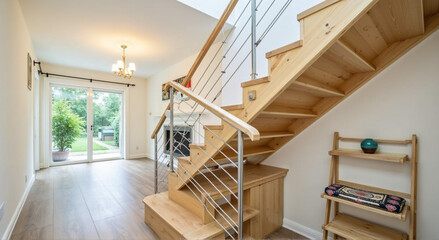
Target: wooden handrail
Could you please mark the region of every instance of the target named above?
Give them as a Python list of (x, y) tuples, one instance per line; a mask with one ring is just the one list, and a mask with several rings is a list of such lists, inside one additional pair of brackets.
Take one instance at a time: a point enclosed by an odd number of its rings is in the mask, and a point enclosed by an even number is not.
[[(205, 44), (197, 57), (196, 61), (195, 61), (185, 78), (181, 84), (184, 86), (186, 86), (195, 73), (198, 68), (220, 32), (224, 26), (227, 20), (233, 11), (235, 7), (239, 0), (231, 0), (222, 15), (214, 29)], [(169, 103), (160, 120), (155, 129), (151, 137), (153, 139), (160, 129), (166, 119), (165, 112), (170, 109)], [(165, 91), (168, 91), (168, 87), (165, 87)]]
[(249, 136), (252, 141), (256, 141), (260, 139), (260, 134), (258, 130), (252, 126), (235, 116), (220, 107), (209, 101), (194, 93), (189, 89), (180, 84), (173, 81), (168, 81), (167, 85), (172, 87), (179, 91), (199, 104), (234, 127), (238, 129), (244, 133)]

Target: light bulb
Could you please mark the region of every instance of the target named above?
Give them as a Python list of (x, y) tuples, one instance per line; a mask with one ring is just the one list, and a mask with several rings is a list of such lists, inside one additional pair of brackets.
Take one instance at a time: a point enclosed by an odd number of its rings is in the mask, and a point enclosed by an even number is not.
[(118, 70), (117, 64), (113, 64), (112, 66), (112, 70), (115, 74)]
[(118, 70), (119, 69), (123, 69), (123, 61), (122, 60), (118, 60), (117, 63)]
[(130, 63), (129, 66), (129, 70), (133, 72), (137, 70), (136, 69), (135, 63)]

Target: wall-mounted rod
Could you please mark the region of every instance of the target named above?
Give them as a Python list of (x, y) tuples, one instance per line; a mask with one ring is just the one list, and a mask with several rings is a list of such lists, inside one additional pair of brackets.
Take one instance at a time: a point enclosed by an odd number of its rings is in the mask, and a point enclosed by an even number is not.
[(124, 85), (128, 87), (135, 87), (135, 84), (124, 83), (111, 81), (97, 79), (80, 77), (67, 75), (50, 73), (46, 72), (43, 72), (41, 66), (41, 62), (35, 62), (34, 60), (34, 67), (37, 63), (39, 66), (39, 68), (38, 73), (47, 77), (53, 76), (58, 77), (68, 78), (81, 80), (90, 81), (90, 83), (95, 82), (109, 83), (111, 84)]

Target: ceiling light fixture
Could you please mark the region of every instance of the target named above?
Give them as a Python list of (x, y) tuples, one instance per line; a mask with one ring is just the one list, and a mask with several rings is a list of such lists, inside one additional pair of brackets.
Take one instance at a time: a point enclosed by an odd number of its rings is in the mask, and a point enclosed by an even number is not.
[(125, 45), (121, 45), (121, 47), (123, 50), (123, 55), (122, 60), (118, 60), (117, 63), (112, 65), (112, 70), (116, 76), (118, 76), (130, 79), (133, 75), (134, 71), (136, 71), (136, 68), (135, 63), (129, 63), (128, 67), (127, 68), (126, 62), (125, 49), (128, 47)]

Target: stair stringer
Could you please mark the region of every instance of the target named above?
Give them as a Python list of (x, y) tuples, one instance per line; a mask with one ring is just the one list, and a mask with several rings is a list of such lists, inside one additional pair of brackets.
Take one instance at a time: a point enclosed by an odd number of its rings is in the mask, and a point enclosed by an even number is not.
[[(376, 4), (380, 0), (342, 0), (305, 18), (304, 22), (301, 26), (305, 27), (303, 39), (303, 46), (290, 53), (283, 55), (276, 67), (270, 73), (270, 82), (260, 89), (259, 97), (255, 100), (248, 103), (244, 102), (245, 109), (235, 115), (246, 122), (250, 122), (256, 118), (266, 107), (276, 99), (276, 97), (289, 87), (297, 78), (335, 43), (349, 28), (353, 26), (358, 19)], [(198, 171), (202, 167), (201, 163), (205, 163), (209, 160), (211, 156), (218, 154), (218, 150), (206, 144), (207, 148), (204, 156), (197, 156), (195, 163), (198, 168), (188, 169), (177, 169), (178, 173), (183, 179), (172, 188), (181, 189)], [(217, 132), (217, 135), (227, 142), (236, 136), (237, 132), (234, 128), (224, 123), (224, 129)], [(214, 140), (217, 146), (224, 146), (221, 140)], [(193, 158), (191, 153), (191, 159)]]

